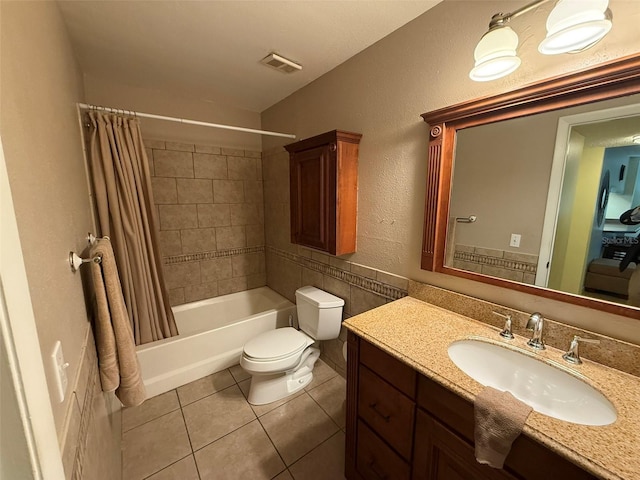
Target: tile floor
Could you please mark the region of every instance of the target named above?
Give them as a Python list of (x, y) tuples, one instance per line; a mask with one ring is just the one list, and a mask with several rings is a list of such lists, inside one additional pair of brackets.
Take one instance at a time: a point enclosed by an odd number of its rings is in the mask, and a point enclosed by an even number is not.
[(346, 381), (322, 361), (318, 361), (314, 369), (314, 379), (309, 386), (291, 397), (268, 405), (252, 406), (246, 401), (251, 378), (238, 365), (147, 400), (141, 407), (123, 409), (123, 480), (261, 480), (344, 480), (344, 444)]

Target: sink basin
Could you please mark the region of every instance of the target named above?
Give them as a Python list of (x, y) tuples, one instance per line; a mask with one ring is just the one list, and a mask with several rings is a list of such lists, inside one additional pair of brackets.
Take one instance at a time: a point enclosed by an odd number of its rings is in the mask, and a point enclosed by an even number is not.
[(463, 372), (482, 384), (503, 391), (508, 391), (521, 401), (532, 407), (536, 411), (554, 418), (577, 424), (600, 426), (613, 423), (617, 417), (616, 410), (609, 400), (597, 390), (573, 375), (522, 353), (495, 344), (473, 339), (454, 341), (448, 348), (449, 357)]

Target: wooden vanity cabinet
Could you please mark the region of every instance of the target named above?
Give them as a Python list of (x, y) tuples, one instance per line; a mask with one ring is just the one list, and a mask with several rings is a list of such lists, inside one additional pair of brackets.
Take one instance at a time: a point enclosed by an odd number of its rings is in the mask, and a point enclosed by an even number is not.
[(354, 253), (356, 249), (357, 200), (357, 178), (359, 145), (361, 134), (335, 130), (317, 136), (299, 141), (285, 146), (290, 155), (290, 181), (291, 239), (292, 243), (306, 246), (335, 255)]
[(349, 331), (348, 338), (347, 387), (347, 423), (345, 461), (345, 474), (348, 480), (506, 480), (521, 479), (532, 480), (562, 478), (574, 480), (595, 480), (595, 477), (525, 435), (518, 436), (502, 469), (495, 469), (476, 462), (473, 440), (474, 426), (473, 404), (437, 383), (419, 374), (410, 367)]

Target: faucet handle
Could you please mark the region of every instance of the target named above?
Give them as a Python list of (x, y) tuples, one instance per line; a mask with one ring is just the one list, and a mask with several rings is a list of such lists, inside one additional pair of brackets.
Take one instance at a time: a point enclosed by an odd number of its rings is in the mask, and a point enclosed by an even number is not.
[(579, 355), (579, 344), (581, 343), (600, 344), (600, 340), (597, 339), (585, 338), (575, 335), (572, 340), (570, 344), (569, 350), (561, 357), (569, 363), (577, 364), (581, 364), (583, 363)]
[(503, 314), (499, 312), (493, 311), (492, 313), (496, 315), (505, 319), (504, 329), (500, 332), (500, 336), (507, 339), (512, 339), (515, 337), (512, 333), (512, 318), (510, 314)]

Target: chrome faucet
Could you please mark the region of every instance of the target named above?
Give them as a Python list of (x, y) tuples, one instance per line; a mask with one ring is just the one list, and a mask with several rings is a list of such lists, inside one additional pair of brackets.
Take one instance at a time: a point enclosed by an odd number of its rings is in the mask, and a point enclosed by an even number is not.
[(540, 313), (536, 312), (531, 314), (528, 320), (526, 325), (526, 329), (533, 331), (532, 338), (526, 343), (531, 347), (538, 350), (544, 350), (545, 348), (543, 338), (543, 334), (544, 318)]
[(583, 338), (575, 334), (570, 344), (569, 350), (561, 357), (569, 363), (577, 364), (581, 364), (583, 363), (579, 356), (579, 343), (584, 343), (599, 344), (601, 340), (593, 339)]

